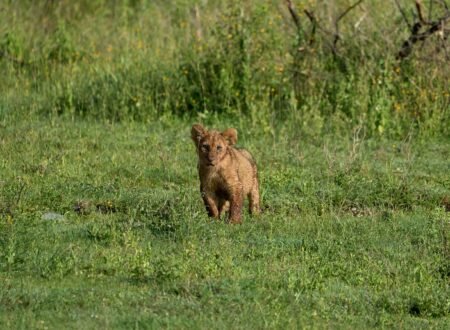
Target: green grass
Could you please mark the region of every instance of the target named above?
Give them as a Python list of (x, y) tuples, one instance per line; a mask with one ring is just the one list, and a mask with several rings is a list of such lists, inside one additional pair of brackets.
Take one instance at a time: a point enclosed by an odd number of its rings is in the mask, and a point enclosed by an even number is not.
[[(415, 138), (397, 142), (329, 136), (299, 138), (298, 132), (289, 131), (273, 136), (244, 121), (238, 127), (241, 145), (250, 149), (257, 158), (260, 170), (264, 213), (255, 219), (246, 212), (243, 225), (235, 226), (210, 220), (203, 208), (198, 188), (195, 150), (189, 138), (190, 124), (178, 119), (151, 124), (132, 123), (112, 124), (57, 120), (5, 123), (2, 129), (0, 252), (0, 324), (7, 328), (158, 328), (232, 328), (363, 327), (446, 328), (450, 323), (449, 255), (450, 219), (441, 206), (442, 198), (449, 195), (448, 161), (450, 146), (446, 140), (421, 141)], [(64, 220), (43, 220), (42, 214), (55, 212), (64, 216)], [(90, 204), (80, 214), (75, 209), (80, 200)]]
[[(334, 50), (330, 48), (336, 31), (333, 21), (355, 1), (293, 1), (302, 26), (297, 29), (284, 1), (190, 0), (166, 1), (127, 0), (4, 1), (0, 6), (0, 231), (0, 329), (190, 328), (194, 329), (323, 328), (450, 328), (450, 150), (449, 39), (436, 34), (417, 44), (408, 59), (396, 60), (400, 46), (411, 35), (395, 2), (363, 1), (339, 21), (339, 39)], [(201, 202), (194, 147), (189, 137), (190, 126), (196, 121), (218, 129), (238, 128), (240, 145), (251, 150), (259, 165), (263, 214), (253, 218), (245, 211), (243, 225), (235, 226), (209, 219)], [(423, 16), (434, 21), (446, 14), (441, 1), (422, 1)], [(411, 23), (414, 19), (415, 2), (398, 0)], [(311, 12), (320, 23), (315, 27), (303, 10)]]

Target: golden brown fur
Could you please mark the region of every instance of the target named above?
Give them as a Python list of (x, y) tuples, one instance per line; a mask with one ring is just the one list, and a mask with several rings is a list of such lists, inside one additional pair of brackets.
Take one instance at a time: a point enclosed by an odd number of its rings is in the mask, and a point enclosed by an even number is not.
[(229, 221), (232, 223), (241, 223), (241, 219), (242, 209), (245, 197), (249, 197), (249, 207), (252, 214), (259, 214), (259, 190), (256, 164), (249, 152), (245, 150), (233, 147), (237, 141), (237, 132), (234, 128), (230, 128), (221, 133), (213, 130), (209, 131), (199, 124), (192, 125), (191, 136), (197, 149), (198, 159), (198, 168), (200, 180), (200, 188), (202, 197), (209, 216), (216, 218), (220, 218), (221, 214), (229, 209)]

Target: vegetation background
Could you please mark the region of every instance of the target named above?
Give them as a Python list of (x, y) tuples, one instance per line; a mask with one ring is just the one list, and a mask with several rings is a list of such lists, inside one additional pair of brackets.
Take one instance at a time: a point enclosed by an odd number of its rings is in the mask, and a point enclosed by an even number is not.
[[(446, 0), (336, 1), (139, 0), (19, 1), (5, 0), (0, 3), (0, 268), (0, 328), (352, 328), (383, 327), (408, 328), (446, 328), (450, 327), (450, 119), (449, 10)], [(246, 213), (241, 227), (208, 220), (199, 196), (194, 147), (189, 139), (190, 126), (197, 121), (216, 128), (237, 127), (240, 145), (252, 151), (259, 163), (263, 214), (253, 219)]]

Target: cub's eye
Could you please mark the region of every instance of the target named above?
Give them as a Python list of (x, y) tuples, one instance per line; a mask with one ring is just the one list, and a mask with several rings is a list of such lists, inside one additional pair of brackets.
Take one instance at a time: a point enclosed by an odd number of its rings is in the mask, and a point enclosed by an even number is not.
[(218, 145), (220, 146), (217, 146), (217, 150), (219, 153), (222, 149), (222, 146)]
[(201, 147), (202, 149), (206, 151), (209, 150), (209, 145), (207, 144), (203, 144)]

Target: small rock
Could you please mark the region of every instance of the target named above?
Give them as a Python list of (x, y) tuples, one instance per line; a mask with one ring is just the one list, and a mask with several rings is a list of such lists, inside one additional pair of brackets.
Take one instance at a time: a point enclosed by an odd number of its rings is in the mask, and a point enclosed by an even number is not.
[(60, 214), (52, 212), (46, 212), (48, 213), (44, 213), (41, 218), (43, 219), (41, 220), (54, 220), (59, 221), (64, 220), (64, 216)]

